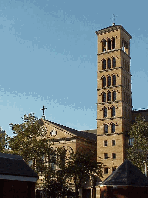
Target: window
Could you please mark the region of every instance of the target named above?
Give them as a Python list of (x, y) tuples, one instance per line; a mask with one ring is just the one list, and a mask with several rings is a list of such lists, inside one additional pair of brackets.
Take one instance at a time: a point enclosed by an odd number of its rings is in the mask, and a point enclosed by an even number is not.
[(112, 159), (116, 159), (116, 154), (114, 153), (112, 153)]
[(104, 133), (108, 133), (108, 125), (106, 123), (104, 126)]
[(107, 101), (111, 101), (111, 93), (110, 90), (107, 94)]
[(103, 92), (102, 95), (102, 102), (106, 102), (106, 93)]
[(104, 107), (103, 112), (103, 116), (104, 118), (107, 117), (107, 109), (108, 108)]
[(109, 75), (107, 78), (107, 86), (111, 86), (111, 77)]
[(111, 117), (115, 116), (115, 108), (114, 105), (111, 109)]
[(113, 56), (112, 63), (112, 67), (115, 68), (116, 66), (116, 60)]
[(102, 87), (105, 87), (106, 85), (106, 78), (104, 76), (102, 79)]
[(113, 36), (112, 41), (112, 49), (115, 49), (115, 38)]
[(107, 140), (104, 140), (104, 146), (108, 146), (108, 144)]
[(129, 146), (133, 146), (134, 142), (134, 138), (129, 138), (128, 142)]
[(106, 40), (103, 40), (102, 43), (102, 52), (106, 51)]
[(104, 159), (108, 159), (108, 153), (104, 153)]
[(111, 67), (111, 59), (109, 58), (108, 57), (107, 64), (108, 69), (112, 68)]
[(113, 86), (116, 85), (116, 76), (114, 74), (112, 77), (112, 84)]
[(116, 169), (116, 167), (112, 167), (112, 171), (113, 173)]
[(112, 140), (112, 146), (115, 146), (116, 144), (115, 140)]
[(53, 130), (50, 132), (51, 137), (52, 136), (56, 136), (57, 135), (57, 131)]
[(112, 94), (112, 100), (115, 101), (116, 99), (116, 91), (113, 91)]
[(108, 39), (108, 50), (111, 50), (111, 41), (112, 40)]
[(115, 131), (115, 125), (116, 124), (112, 123), (111, 128), (111, 132), (114, 133)]
[(102, 68), (103, 70), (106, 69), (106, 61), (107, 60), (103, 59), (102, 64)]
[(104, 174), (108, 174), (108, 168), (104, 168)]

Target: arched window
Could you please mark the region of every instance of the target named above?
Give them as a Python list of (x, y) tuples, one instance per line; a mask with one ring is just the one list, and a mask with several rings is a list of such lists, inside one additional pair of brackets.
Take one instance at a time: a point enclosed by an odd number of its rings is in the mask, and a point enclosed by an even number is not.
[(111, 67), (111, 59), (109, 58), (108, 57), (107, 64), (108, 69), (112, 68)]
[(107, 78), (107, 86), (110, 86), (111, 84), (111, 77), (109, 75)]
[(103, 40), (102, 43), (102, 52), (106, 51), (106, 40)]
[(104, 133), (108, 133), (108, 125), (106, 123), (104, 126)]
[(115, 68), (116, 66), (116, 60), (114, 56), (112, 59), (112, 67)]
[(106, 102), (106, 93), (103, 92), (102, 97), (102, 102)]
[(111, 101), (111, 93), (110, 90), (107, 94), (107, 101)]
[(106, 85), (106, 78), (104, 76), (102, 79), (102, 87), (105, 87)]
[(115, 86), (116, 84), (116, 76), (114, 74), (112, 77), (112, 85)]
[(112, 94), (112, 100), (115, 101), (116, 99), (116, 91), (113, 91)]
[(112, 40), (108, 39), (108, 50), (111, 50), (111, 41)]
[(111, 132), (114, 133), (115, 131), (115, 125), (116, 124), (112, 123), (111, 128)]
[(112, 41), (112, 49), (115, 49), (115, 38), (113, 36)]
[(115, 108), (114, 105), (111, 109), (111, 117), (115, 116)]
[(107, 60), (103, 59), (102, 64), (102, 70), (106, 69), (106, 61)]
[(107, 117), (107, 108), (105, 106), (103, 109), (103, 116), (104, 118)]

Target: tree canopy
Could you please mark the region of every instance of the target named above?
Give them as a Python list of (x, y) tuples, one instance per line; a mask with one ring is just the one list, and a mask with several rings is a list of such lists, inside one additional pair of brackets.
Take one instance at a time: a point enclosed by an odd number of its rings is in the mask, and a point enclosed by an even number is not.
[(132, 161), (132, 163), (138, 167), (144, 172), (144, 161), (148, 160), (147, 159), (148, 149), (148, 124), (145, 122), (143, 117), (139, 116), (136, 119), (135, 123), (131, 126), (131, 131), (130, 129), (129, 136), (130, 140), (132, 140), (132, 144), (127, 150), (127, 155), (128, 159)]

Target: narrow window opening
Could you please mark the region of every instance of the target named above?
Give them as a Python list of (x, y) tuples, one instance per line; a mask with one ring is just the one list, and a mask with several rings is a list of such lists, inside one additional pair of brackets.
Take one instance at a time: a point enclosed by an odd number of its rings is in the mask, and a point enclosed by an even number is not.
[(112, 68), (111, 67), (111, 59), (109, 57), (107, 63), (108, 69)]
[(109, 75), (107, 78), (107, 85), (108, 87), (111, 86), (111, 77)]
[(104, 126), (104, 133), (108, 133), (108, 125), (106, 123)]
[(113, 36), (112, 41), (112, 49), (115, 49), (115, 38)]
[(108, 168), (104, 168), (104, 174), (108, 174)]
[(103, 59), (102, 64), (102, 69), (105, 70), (106, 68), (106, 61), (107, 60)]
[(111, 93), (110, 90), (107, 94), (107, 101), (111, 101)]
[(112, 140), (112, 146), (115, 146), (116, 144), (115, 140)]
[(102, 79), (102, 87), (105, 87), (106, 85), (106, 78), (104, 76)]
[(116, 60), (113, 56), (112, 63), (112, 67), (115, 68), (116, 66)]
[(111, 126), (111, 132), (114, 133), (115, 133), (115, 126), (114, 122)]
[(108, 144), (107, 140), (104, 140), (104, 146), (108, 146)]
[(108, 159), (108, 153), (104, 153), (104, 159)]
[(114, 74), (112, 77), (112, 85), (115, 86), (116, 84), (116, 76)]
[(106, 40), (103, 40), (102, 43), (102, 52), (106, 51)]
[(106, 93), (103, 92), (102, 97), (102, 102), (106, 102)]
[(116, 99), (116, 91), (113, 91), (112, 94), (112, 100), (115, 101)]
[(114, 105), (111, 109), (111, 117), (115, 116), (115, 108)]
[(111, 41), (112, 40), (108, 39), (108, 50), (111, 50)]
[(114, 153), (112, 153), (112, 159), (116, 159), (116, 154)]
[(106, 118), (107, 116), (107, 109), (108, 108), (104, 107), (103, 112), (103, 117)]

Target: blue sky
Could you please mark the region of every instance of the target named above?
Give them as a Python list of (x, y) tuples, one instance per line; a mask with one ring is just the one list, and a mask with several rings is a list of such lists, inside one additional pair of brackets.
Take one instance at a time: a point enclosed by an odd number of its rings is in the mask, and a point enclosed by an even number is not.
[(6, 131), (8, 135), (12, 135), (12, 131), (9, 126), (9, 123), (21, 123), (23, 114), (34, 113), (39, 119), (42, 115), (41, 109), (43, 105), (48, 108), (45, 112), (46, 119), (79, 130), (96, 129), (97, 99), (97, 37), (94, 31), (110, 26), (112, 23), (113, 14), (116, 14), (115, 24), (122, 25), (132, 35), (131, 48), (132, 97), (134, 109), (148, 108), (148, 92), (143, 92), (148, 85), (148, 65), (147, 61), (148, 51), (148, 38), (147, 13), (148, 1), (121, 1), (117, 0), (107, 1), (98, 1), (94, 0), (90, 1), (78, 0), (73, 1), (69, 0), (54, 0), (0, 0), (0, 63), (1, 67), (0, 84), (0, 126)]

